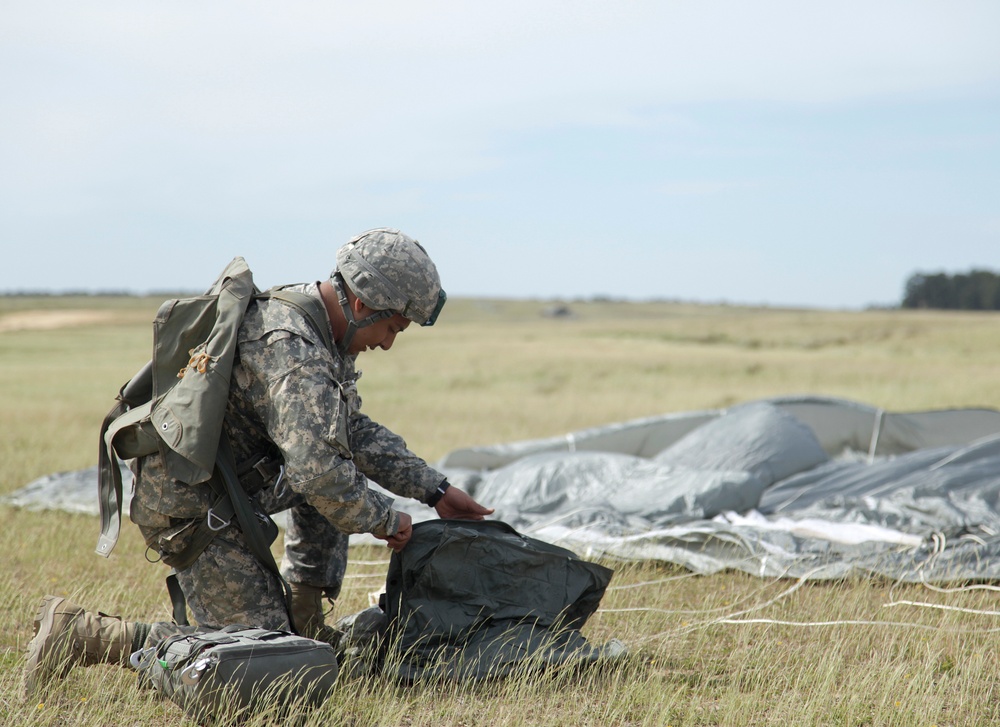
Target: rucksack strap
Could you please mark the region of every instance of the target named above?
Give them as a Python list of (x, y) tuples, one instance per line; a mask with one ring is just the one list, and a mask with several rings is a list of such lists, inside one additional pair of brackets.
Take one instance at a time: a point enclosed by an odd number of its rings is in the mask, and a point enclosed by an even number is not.
[[(100, 433), (98, 467), (99, 508), (101, 523), (101, 530), (96, 552), (103, 557), (109, 557), (119, 538), (122, 502), (122, 483), (121, 472), (113, 444), (115, 435), (126, 423), (122, 416), (131, 412), (140, 415), (140, 407), (149, 403), (152, 391), (152, 360), (141, 369), (120, 389), (116, 404), (104, 418)], [(148, 406), (144, 414), (148, 415)]]
[(258, 298), (271, 298), (279, 300), (297, 309), (306, 319), (314, 330), (320, 337), (326, 348), (336, 355), (336, 348), (332, 336), (324, 303), (312, 295), (279, 287), (274, 287), (255, 297)]
[(290, 628), (294, 631), (290, 610), (291, 594), (290, 587), (282, 576), (270, 548), (277, 534), (273, 520), (260, 518), (247, 492), (237, 474), (237, 465), (227, 436), (224, 431), (220, 437), (215, 474), (209, 482), (220, 496), (205, 517), (199, 521), (184, 551), (163, 561), (174, 569), (167, 578), (167, 588), (171, 601), (175, 624), (186, 624), (186, 599), (176, 577), (176, 572), (190, 567), (205, 550), (220, 531), (230, 524), (234, 517), (247, 542), (249, 550), (258, 561), (277, 578), (283, 590)]

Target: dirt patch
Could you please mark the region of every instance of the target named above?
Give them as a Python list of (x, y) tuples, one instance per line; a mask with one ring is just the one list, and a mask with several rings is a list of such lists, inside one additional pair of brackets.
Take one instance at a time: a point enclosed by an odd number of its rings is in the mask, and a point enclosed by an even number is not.
[(0, 333), (28, 330), (50, 330), (105, 322), (113, 320), (115, 313), (108, 311), (68, 310), (60, 311), (28, 311), (8, 314), (0, 317)]

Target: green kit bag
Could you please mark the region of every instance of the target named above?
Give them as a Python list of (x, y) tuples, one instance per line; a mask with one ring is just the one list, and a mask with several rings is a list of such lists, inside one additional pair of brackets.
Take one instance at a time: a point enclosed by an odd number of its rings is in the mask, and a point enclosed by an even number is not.
[(150, 686), (183, 708), (186, 713), (201, 724), (233, 721), (266, 711), (278, 717), (292, 709), (303, 710), (318, 707), (332, 693), (338, 674), (337, 654), (329, 644), (282, 631), (230, 626), (217, 631), (180, 634), (167, 638), (156, 646), (133, 654), (131, 663), (139, 672), (140, 682)]
[(560, 666), (581, 666), (623, 656), (625, 645), (614, 639), (601, 646), (592, 646), (580, 630), (597, 609), (614, 572), (609, 568), (583, 560), (569, 550), (522, 535), (505, 522), (493, 521), (432, 520), (414, 524), (411, 540), (403, 550), (392, 555), (387, 575), (385, 603), (388, 643), (395, 644), (399, 655), (387, 661), (405, 683), (425, 678), (442, 678), (460, 681), (489, 679)]

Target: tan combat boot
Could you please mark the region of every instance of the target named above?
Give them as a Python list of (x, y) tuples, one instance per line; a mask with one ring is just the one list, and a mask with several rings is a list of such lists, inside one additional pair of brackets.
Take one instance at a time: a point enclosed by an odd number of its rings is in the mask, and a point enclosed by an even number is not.
[(134, 625), (119, 618), (90, 612), (62, 597), (44, 596), (38, 607), (34, 620), (34, 637), (29, 644), (25, 676), (25, 695), (29, 700), (38, 697), (53, 679), (62, 679), (76, 663), (85, 666), (100, 663), (116, 663), (124, 665), (128, 663), (135, 629)]
[(289, 587), (291, 592), (290, 613), (293, 627), (299, 635), (331, 644), (335, 649), (339, 646), (342, 636), (341, 632), (325, 624), (322, 589), (304, 584), (289, 582)]

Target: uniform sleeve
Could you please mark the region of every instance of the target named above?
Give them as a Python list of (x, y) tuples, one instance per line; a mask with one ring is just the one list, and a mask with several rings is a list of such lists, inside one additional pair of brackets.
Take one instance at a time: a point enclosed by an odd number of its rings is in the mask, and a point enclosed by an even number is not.
[(254, 407), (268, 434), (283, 456), (288, 487), (300, 494), (339, 530), (346, 533), (368, 532), (380, 536), (392, 535), (398, 530), (398, 515), (391, 507), (391, 500), (368, 488), (366, 478), (351, 459), (348, 437), (349, 415), (344, 395), (332, 372), (328, 354), (319, 346), (291, 332), (279, 330), (267, 332), (261, 339), (241, 345), (241, 364), (257, 382)]
[(350, 441), (356, 466), (369, 478), (396, 495), (412, 498), (425, 502), (446, 478), (443, 474), (431, 467), (422, 459), (408, 449), (403, 438), (361, 413), (355, 413), (350, 420)]

